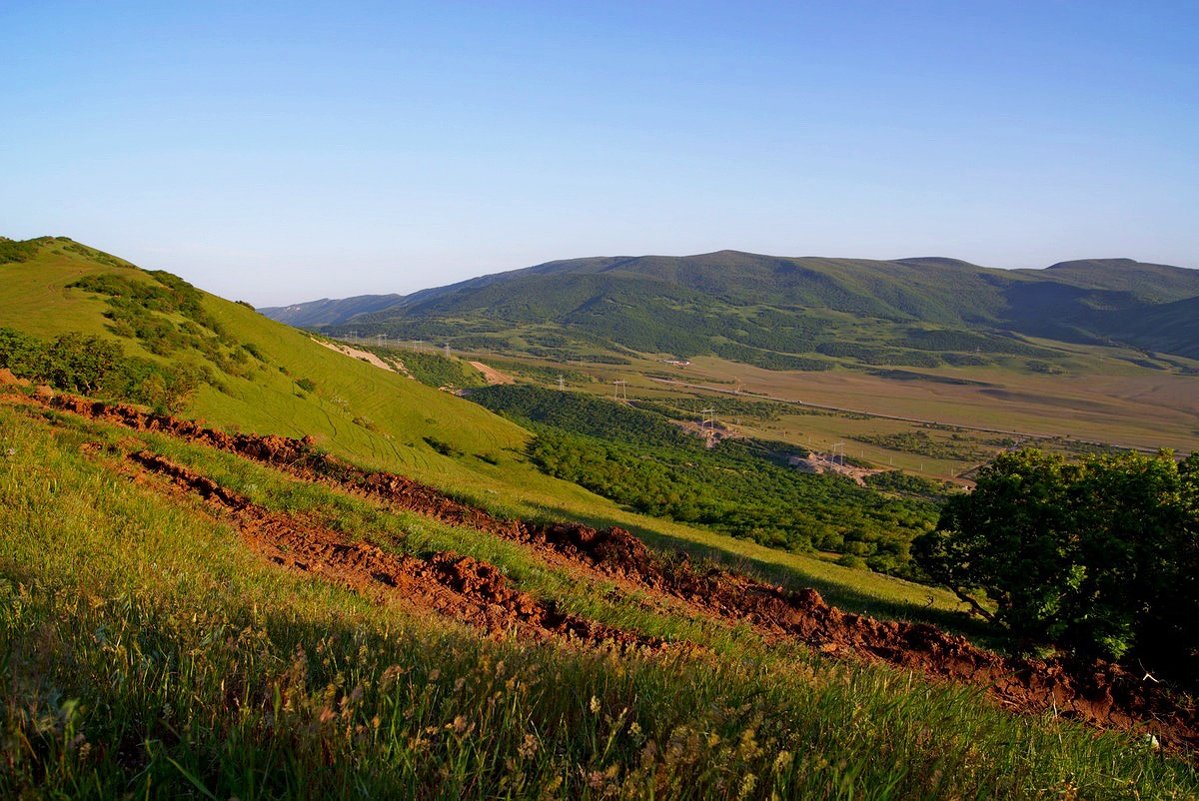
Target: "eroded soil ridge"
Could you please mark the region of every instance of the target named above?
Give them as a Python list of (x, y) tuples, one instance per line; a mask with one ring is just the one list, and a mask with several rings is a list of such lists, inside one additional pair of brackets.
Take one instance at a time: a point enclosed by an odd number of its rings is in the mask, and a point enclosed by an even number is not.
[(439, 552), (426, 559), (391, 553), (367, 543), (349, 541), (328, 528), (264, 509), (244, 496), (149, 450), (130, 453), (129, 458), (148, 470), (168, 477), (176, 486), (195, 493), (230, 515), (251, 548), (276, 564), (314, 574), (364, 593), (399, 597), (422, 608), (430, 608), (496, 633), (516, 629), (538, 635), (553, 635), (588, 644), (654, 650), (664, 648), (664, 641), (611, 627), (558, 610), (554, 605), (512, 588), (494, 565), (450, 552)]
[(792, 591), (725, 570), (698, 571), (686, 563), (659, 558), (631, 533), (616, 527), (600, 530), (577, 523), (544, 523), (522, 520), (504, 520), (403, 476), (360, 468), (315, 449), (313, 440), (220, 432), (186, 420), (143, 412), (129, 405), (100, 403), (66, 394), (49, 399), (53, 407), (140, 430), (160, 431), (252, 458), (309, 480), (325, 482), (353, 492), (372, 495), (392, 505), (454, 525), (467, 526), (549, 551), (604, 575), (615, 576), (687, 602), (709, 614), (731, 621), (748, 621), (764, 632), (798, 638), (822, 651), (841, 656), (864, 656), (934, 676), (983, 686), (1004, 705), (1023, 712), (1050, 712), (1100, 727), (1151, 732), (1165, 745), (1187, 749), (1199, 748), (1199, 722), (1193, 702), (1112, 664), (1069, 665), (1065, 662), (1003, 657), (928, 624), (881, 620), (845, 612), (826, 603), (815, 589)]

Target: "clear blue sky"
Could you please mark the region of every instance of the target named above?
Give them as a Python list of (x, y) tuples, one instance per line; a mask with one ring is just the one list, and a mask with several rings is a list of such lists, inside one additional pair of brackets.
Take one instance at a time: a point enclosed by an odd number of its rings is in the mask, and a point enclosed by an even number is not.
[(168, 269), (223, 295), (263, 304), (420, 288), (548, 260), (591, 255), (687, 254), (729, 248), (783, 255), (897, 256), (946, 255), (1001, 267), (1043, 266), (1068, 258), (1122, 256), (1197, 267), (1199, 259), (1199, 2), (1130, 2), (636, 2), (454, 3), (78, 2), (1, 0), (0, 235), (64, 234), (151, 267)]

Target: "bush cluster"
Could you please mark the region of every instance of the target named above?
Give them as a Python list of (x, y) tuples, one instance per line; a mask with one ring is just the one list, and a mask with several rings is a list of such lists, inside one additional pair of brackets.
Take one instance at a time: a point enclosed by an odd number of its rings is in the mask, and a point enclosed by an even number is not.
[(981, 591), (997, 606), (994, 612), (979, 609), (1030, 643), (1056, 643), (1081, 656), (1138, 659), (1176, 677), (1199, 677), (1199, 455), (1179, 463), (1168, 451), (1153, 457), (1132, 453), (1094, 455), (1077, 461), (1031, 449), (1002, 455), (980, 471), (974, 492), (948, 499), (936, 530), (914, 541), (914, 559), (929, 576), (967, 598)]
[(112, 397), (148, 405), (162, 412), (175, 413), (181, 410), (190, 396), (203, 383), (212, 381), (212, 375), (205, 368), (190, 364), (163, 365), (146, 359), (125, 355), (119, 344), (98, 336), (72, 332), (63, 334), (48, 343), (18, 331), (0, 327), (0, 367), (6, 368), (18, 377), (45, 383), (60, 390), (90, 395)]

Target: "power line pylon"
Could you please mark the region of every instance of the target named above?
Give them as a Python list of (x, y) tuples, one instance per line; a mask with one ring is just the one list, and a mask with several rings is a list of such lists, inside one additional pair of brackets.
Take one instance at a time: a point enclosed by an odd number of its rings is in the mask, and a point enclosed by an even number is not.
[(613, 381), (614, 387), (614, 401), (628, 403), (627, 394), (627, 381), (618, 379)]

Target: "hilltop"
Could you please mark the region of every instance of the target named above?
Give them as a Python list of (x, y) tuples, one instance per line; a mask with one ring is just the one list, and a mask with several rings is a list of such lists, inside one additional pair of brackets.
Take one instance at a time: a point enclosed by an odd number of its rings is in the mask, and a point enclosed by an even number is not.
[(683, 257), (650, 256), (572, 259), (482, 277), (405, 296), (366, 296), (333, 304), (328, 301), (262, 310), (266, 315), (295, 324), (334, 332), (445, 340), (464, 348), (484, 348), (568, 357), (596, 348), (691, 356), (709, 354), (774, 369), (824, 369), (839, 363), (926, 366), (983, 363), (1010, 357), (1055, 358), (1053, 347), (1028, 341), (1032, 337), (1073, 344), (1122, 345), (1169, 354), (1194, 355), (1199, 344), (1199, 323), (1180, 314), (1169, 315), (1169, 325), (1138, 325), (1129, 321), (1199, 296), (1199, 271), (1122, 259), (1066, 261), (1041, 270), (1001, 270), (935, 256), (884, 261), (831, 258), (786, 258), (730, 251)]
[(267, 319), (247, 305), (218, 298), (165, 273), (141, 270), (130, 263), (62, 237), (50, 237), (9, 244), (0, 253), (0, 325), (46, 341), (69, 331), (94, 336), (121, 347), (126, 356), (160, 368), (188, 368), (195, 376), (191, 392), (179, 400), (177, 411), (223, 426), (291, 436), (307, 436), (343, 455), (372, 463), (400, 467), (437, 480), (451, 480), (469, 485), (494, 483), (495, 466), (447, 459), (425, 440), (433, 440), (465, 454), (497, 454), (522, 449), (529, 435), (520, 428), (455, 397), (324, 347), (309, 335)]

